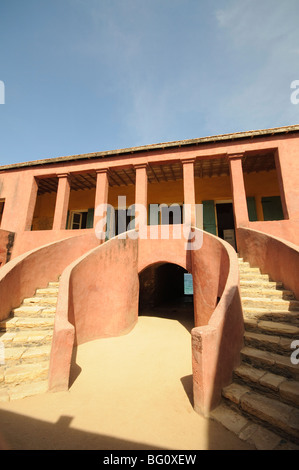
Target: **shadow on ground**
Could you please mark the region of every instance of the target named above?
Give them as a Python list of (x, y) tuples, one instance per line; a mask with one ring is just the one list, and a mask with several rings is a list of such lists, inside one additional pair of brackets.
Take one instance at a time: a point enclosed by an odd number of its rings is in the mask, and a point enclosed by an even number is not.
[(0, 410), (1, 433), (0, 438), (0, 450), (108, 450), (160, 450), (160, 448), (147, 445), (147, 444), (120, 439), (110, 436), (87, 432), (80, 430), (71, 428), (72, 416), (63, 416), (55, 423), (51, 423), (7, 411)]

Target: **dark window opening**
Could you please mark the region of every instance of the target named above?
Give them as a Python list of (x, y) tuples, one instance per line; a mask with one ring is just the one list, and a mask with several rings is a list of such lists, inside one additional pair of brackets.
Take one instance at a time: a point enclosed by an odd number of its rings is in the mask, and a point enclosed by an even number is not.
[(218, 236), (223, 239), (229, 243), (236, 249), (235, 236), (235, 229), (234, 218), (233, 207), (232, 203), (216, 203), (217, 222), (218, 232)]
[(86, 211), (72, 211), (70, 214), (70, 224), (69, 228), (74, 230), (79, 229), (83, 229), (87, 228), (87, 216), (88, 212)]
[(0, 225), (1, 227), (1, 223), (3, 214), (5, 201), (0, 201)]

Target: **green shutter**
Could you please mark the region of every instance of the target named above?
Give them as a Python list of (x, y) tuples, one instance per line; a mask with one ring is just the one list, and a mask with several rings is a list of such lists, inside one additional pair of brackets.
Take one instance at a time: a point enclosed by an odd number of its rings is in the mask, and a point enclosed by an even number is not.
[(131, 231), (133, 228), (134, 230), (136, 225), (135, 222), (135, 204), (131, 206), (131, 212), (130, 221), (130, 225)]
[(106, 221), (106, 234), (105, 241), (106, 241), (115, 236), (115, 235), (111, 229), (110, 225), (113, 223), (112, 218), (112, 209), (110, 205), (107, 206)]
[(67, 213), (66, 228), (67, 230), (68, 228), (69, 218), (70, 212), (69, 210)]
[(89, 208), (91, 209), (88, 209), (86, 225), (86, 228), (93, 228), (94, 216), (94, 208)]
[(257, 221), (257, 214), (256, 209), (255, 198), (253, 197), (247, 197), (247, 204), (249, 221)]
[(216, 225), (215, 210), (214, 201), (212, 200), (206, 200), (208, 201), (203, 201), (203, 229), (208, 232), (212, 234), (217, 235)]
[(282, 206), (280, 197), (278, 196), (274, 196), (272, 197), (262, 197), (262, 203), (264, 218), (265, 221), (278, 220), (283, 220), (284, 218)]

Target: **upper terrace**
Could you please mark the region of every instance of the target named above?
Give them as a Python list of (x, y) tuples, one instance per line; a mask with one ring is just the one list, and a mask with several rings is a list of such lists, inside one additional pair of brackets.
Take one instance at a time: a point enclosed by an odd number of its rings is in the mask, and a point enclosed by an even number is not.
[[(272, 221), (293, 219), (299, 211), (297, 181), (299, 125), (270, 129), (244, 132), (150, 145), (110, 151), (59, 157), (9, 165), (0, 167), (0, 198), (1, 228), (24, 235), (28, 242), (29, 231), (33, 245), (25, 244), (22, 249), (34, 247), (45, 241), (51, 241), (66, 235), (70, 236), (75, 231), (94, 228), (97, 222), (94, 208), (101, 204), (107, 203), (117, 208), (118, 196), (126, 196), (126, 207), (136, 203), (147, 207), (151, 204), (204, 204), (204, 229), (222, 237), (221, 217), (231, 218), (232, 229), (252, 223), (263, 223)], [(220, 204), (231, 204), (231, 214), (223, 216)], [(277, 230), (277, 225), (267, 224), (269, 230)], [(145, 224), (153, 222), (146, 220)], [(51, 231), (51, 236), (45, 234)]]

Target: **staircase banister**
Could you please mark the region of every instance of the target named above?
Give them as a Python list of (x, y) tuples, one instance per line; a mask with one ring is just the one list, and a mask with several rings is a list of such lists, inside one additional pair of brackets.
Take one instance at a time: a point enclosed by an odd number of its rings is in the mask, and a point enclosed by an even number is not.
[(260, 268), (261, 272), (269, 275), (273, 281), (282, 282), (285, 288), (292, 291), (297, 299), (299, 299), (299, 285), (298, 281), (299, 275), (299, 246), (288, 241), (263, 232), (248, 228), (243, 227), (238, 229), (239, 251), (244, 260), (249, 262), (251, 266)]
[(216, 243), (221, 243), (223, 252), (228, 258), (228, 271), (223, 291), (220, 299), (215, 309), (212, 313), (207, 325), (205, 325), (193, 328), (191, 332), (192, 338), (192, 357), (193, 379), (194, 408), (199, 413), (207, 417), (212, 410), (220, 402), (222, 388), (231, 382), (233, 370), (239, 363), (240, 359), (240, 353), (243, 343), (244, 325), (242, 307), (239, 288), (239, 274), (237, 254), (233, 248), (227, 243), (211, 234), (206, 235), (214, 238)]

